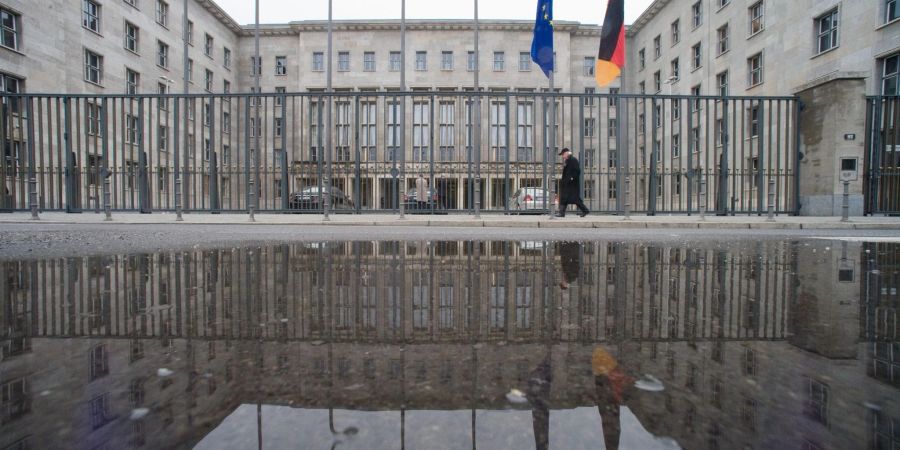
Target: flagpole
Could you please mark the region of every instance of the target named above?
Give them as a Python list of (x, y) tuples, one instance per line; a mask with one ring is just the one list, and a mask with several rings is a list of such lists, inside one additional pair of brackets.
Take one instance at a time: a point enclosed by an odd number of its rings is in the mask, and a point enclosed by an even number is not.
[(400, 112), (400, 174), (398, 192), (400, 219), (405, 219), (405, 206), (402, 198), (406, 191), (405, 167), (406, 147), (405, 132), (406, 114), (405, 116), (406, 97), (401, 94), (406, 91), (406, 45), (405, 41), (406, 35), (405, 12), (405, 0), (401, 0), (401, 59), (400, 82), (401, 99)]
[[(556, 109), (554, 85), (555, 57), (553, 60), (554, 65), (550, 72), (549, 77), (550, 107), (549, 153), (550, 159), (553, 163), (550, 168), (555, 168), (555, 158), (559, 155), (554, 155), (556, 146)], [(556, 213), (556, 204), (552, 201), (549, 209), (550, 215), (550, 220), (553, 220)], [(551, 181), (553, 178), (553, 169), (548, 172), (548, 189), (552, 186)], [(560, 193), (557, 184), (551, 192), (556, 192), (558, 198)]]
[(332, 89), (332, 66), (333, 62), (332, 53), (333, 53), (332, 46), (333, 21), (332, 14), (332, 0), (329, 0), (328, 5), (327, 51), (327, 62), (326, 93), (329, 94), (327, 98), (326, 141), (326, 170), (325, 179), (322, 186), (321, 198), (324, 198), (323, 221), (330, 221), (329, 215), (331, 207), (331, 183), (332, 175), (331, 171), (332, 143), (332, 107), (333, 99), (331, 95)]
[[(179, 161), (179, 149), (177, 132), (176, 131), (174, 150), (174, 167), (175, 189), (176, 221), (183, 221), (183, 177), (180, 172)], [(187, 34), (188, 20), (188, 0), (185, 0), (183, 7), (182, 31), (183, 33), (183, 93), (188, 95), (188, 38)], [(184, 140), (184, 153), (186, 156), (189, 143), (187, 139), (188, 133), (188, 102), (185, 95), (183, 116)], [(174, 111), (178, 110), (177, 104), (180, 99), (175, 99), (176, 106)], [(185, 171), (188, 165), (185, 164)], [(168, 92), (168, 83), (167, 85), (167, 94)]]
[(474, 114), (475, 126), (474, 146), (473, 157), (475, 164), (474, 197), (474, 214), (476, 219), (480, 218), (481, 202), (481, 173), (480, 169), (481, 157), (481, 98), (479, 92), (479, 74), (480, 70), (479, 37), (478, 0), (474, 0), (474, 46), (475, 68), (474, 74), (475, 110)]

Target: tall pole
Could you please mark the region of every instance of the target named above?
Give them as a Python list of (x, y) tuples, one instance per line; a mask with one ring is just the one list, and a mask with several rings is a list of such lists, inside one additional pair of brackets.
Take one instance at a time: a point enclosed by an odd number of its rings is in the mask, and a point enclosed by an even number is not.
[[(402, 198), (406, 190), (405, 169), (405, 160), (406, 150), (405, 129), (406, 117), (405, 112), (406, 100), (406, 96), (401, 96), (400, 115), (400, 174), (398, 191), (400, 219), (405, 219), (405, 206)], [(400, 88), (401, 94), (406, 91), (406, 47), (405, 40), (406, 36), (405, 17), (405, 0), (401, 0), (401, 57), (400, 80)]]
[(481, 99), (479, 93), (479, 74), (480, 70), (479, 39), (478, 0), (474, 0), (474, 46), (475, 68), (474, 73), (475, 111), (474, 115), (475, 125), (475, 129), (473, 158), (475, 163), (474, 197), (474, 212), (475, 218), (480, 218), (481, 202), (481, 169), (480, 165), (481, 159)]
[[(176, 221), (183, 221), (183, 177), (180, 171), (178, 137), (176, 135), (174, 149), (174, 167), (175, 187)], [(183, 33), (183, 93), (188, 95), (188, 34), (188, 4), (190, 0), (184, 0), (183, 5), (182, 31)], [(183, 128), (185, 148), (184, 150), (185, 162), (187, 162), (188, 146), (190, 143), (188, 141), (188, 101), (186, 95), (184, 100), (183, 123)], [(175, 99), (176, 105), (175, 111), (178, 112), (177, 103), (180, 99)], [(187, 164), (184, 164), (184, 170), (187, 171)]]
[[(253, 101), (255, 119), (253, 128), (254, 144), (254, 151), (251, 155), (250, 179), (249, 180), (250, 191), (249, 220), (255, 222), (255, 211), (258, 204), (258, 190), (257, 186), (259, 182), (258, 175), (258, 164), (260, 151), (259, 144), (259, 135), (262, 129), (259, 116), (260, 98), (254, 96)], [(262, 64), (260, 59), (259, 42), (259, 0), (255, 0), (255, 27), (254, 31), (255, 51), (255, 58), (252, 71), (255, 72), (254, 85), (256, 94), (260, 94), (260, 80), (262, 68)]]
[[(324, 214), (323, 221), (330, 221), (329, 215), (331, 207), (331, 187), (332, 169), (331, 165), (332, 153), (332, 108), (333, 98), (329, 95), (327, 101), (326, 136), (326, 170), (325, 179), (323, 185), (323, 192), (320, 193), (322, 198), (324, 198)], [(327, 63), (326, 92), (329, 94), (332, 92), (332, 37), (333, 28), (332, 7), (332, 0), (329, 0), (328, 5), (327, 51)]]
[[(555, 57), (554, 59), (553, 66), (550, 72), (549, 79), (550, 104), (549, 133), (549, 141), (548, 158), (554, 163), (550, 165), (551, 169), (548, 173), (548, 188), (553, 187), (550, 192), (556, 192), (558, 198), (560, 194), (557, 183), (550, 183), (554, 178), (553, 174), (555, 166), (555, 159), (558, 155), (555, 154), (556, 142), (556, 107), (554, 85)], [(556, 202), (551, 202), (549, 210), (550, 212), (550, 220), (553, 220), (556, 213)]]

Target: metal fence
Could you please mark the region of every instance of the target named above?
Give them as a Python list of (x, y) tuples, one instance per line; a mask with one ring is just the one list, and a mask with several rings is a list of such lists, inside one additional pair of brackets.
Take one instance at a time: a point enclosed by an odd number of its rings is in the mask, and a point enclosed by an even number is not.
[(897, 151), (900, 146), (900, 135), (897, 130), (900, 126), (900, 97), (867, 97), (865, 175), (864, 190), (865, 214), (900, 214), (900, 156)]
[[(104, 96), (31, 94), (4, 95), (0, 121), (0, 139), (5, 143), (0, 172), (5, 185), (0, 210), (67, 211), (152, 211), (361, 213), (375, 211), (405, 213), (545, 213), (552, 209), (561, 165), (558, 149), (568, 146), (583, 165), (583, 199), (594, 212), (762, 214), (771, 206), (777, 213), (797, 213), (798, 101), (793, 97), (736, 97), (573, 94), (510, 91), (472, 92), (414, 91), (410, 92), (322, 92), (261, 94)], [(550, 143), (550, 124), (555, 123), (555, 146)]]

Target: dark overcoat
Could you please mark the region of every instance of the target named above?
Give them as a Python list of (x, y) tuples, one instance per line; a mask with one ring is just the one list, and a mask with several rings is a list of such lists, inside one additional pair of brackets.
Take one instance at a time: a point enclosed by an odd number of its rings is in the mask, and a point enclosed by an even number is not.
[(581, 170), (579, 162), (574, 156), (570, 155), (565, 161), (563, 169), (562, 176), (560, 183), (560, 203), (577, 203), (581, 196), (579, 186), (580, 184)]

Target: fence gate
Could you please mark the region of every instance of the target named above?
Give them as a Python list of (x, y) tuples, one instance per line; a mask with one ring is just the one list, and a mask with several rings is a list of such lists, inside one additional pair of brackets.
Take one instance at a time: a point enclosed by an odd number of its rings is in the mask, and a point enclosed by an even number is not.
[(900, 124), (900, 97), (887, 97), (880, 96), (867, 98), (865, 177), (864, 186), (865, 214), (900, 214), (900, 153), (900, 136), (898, 124)]

